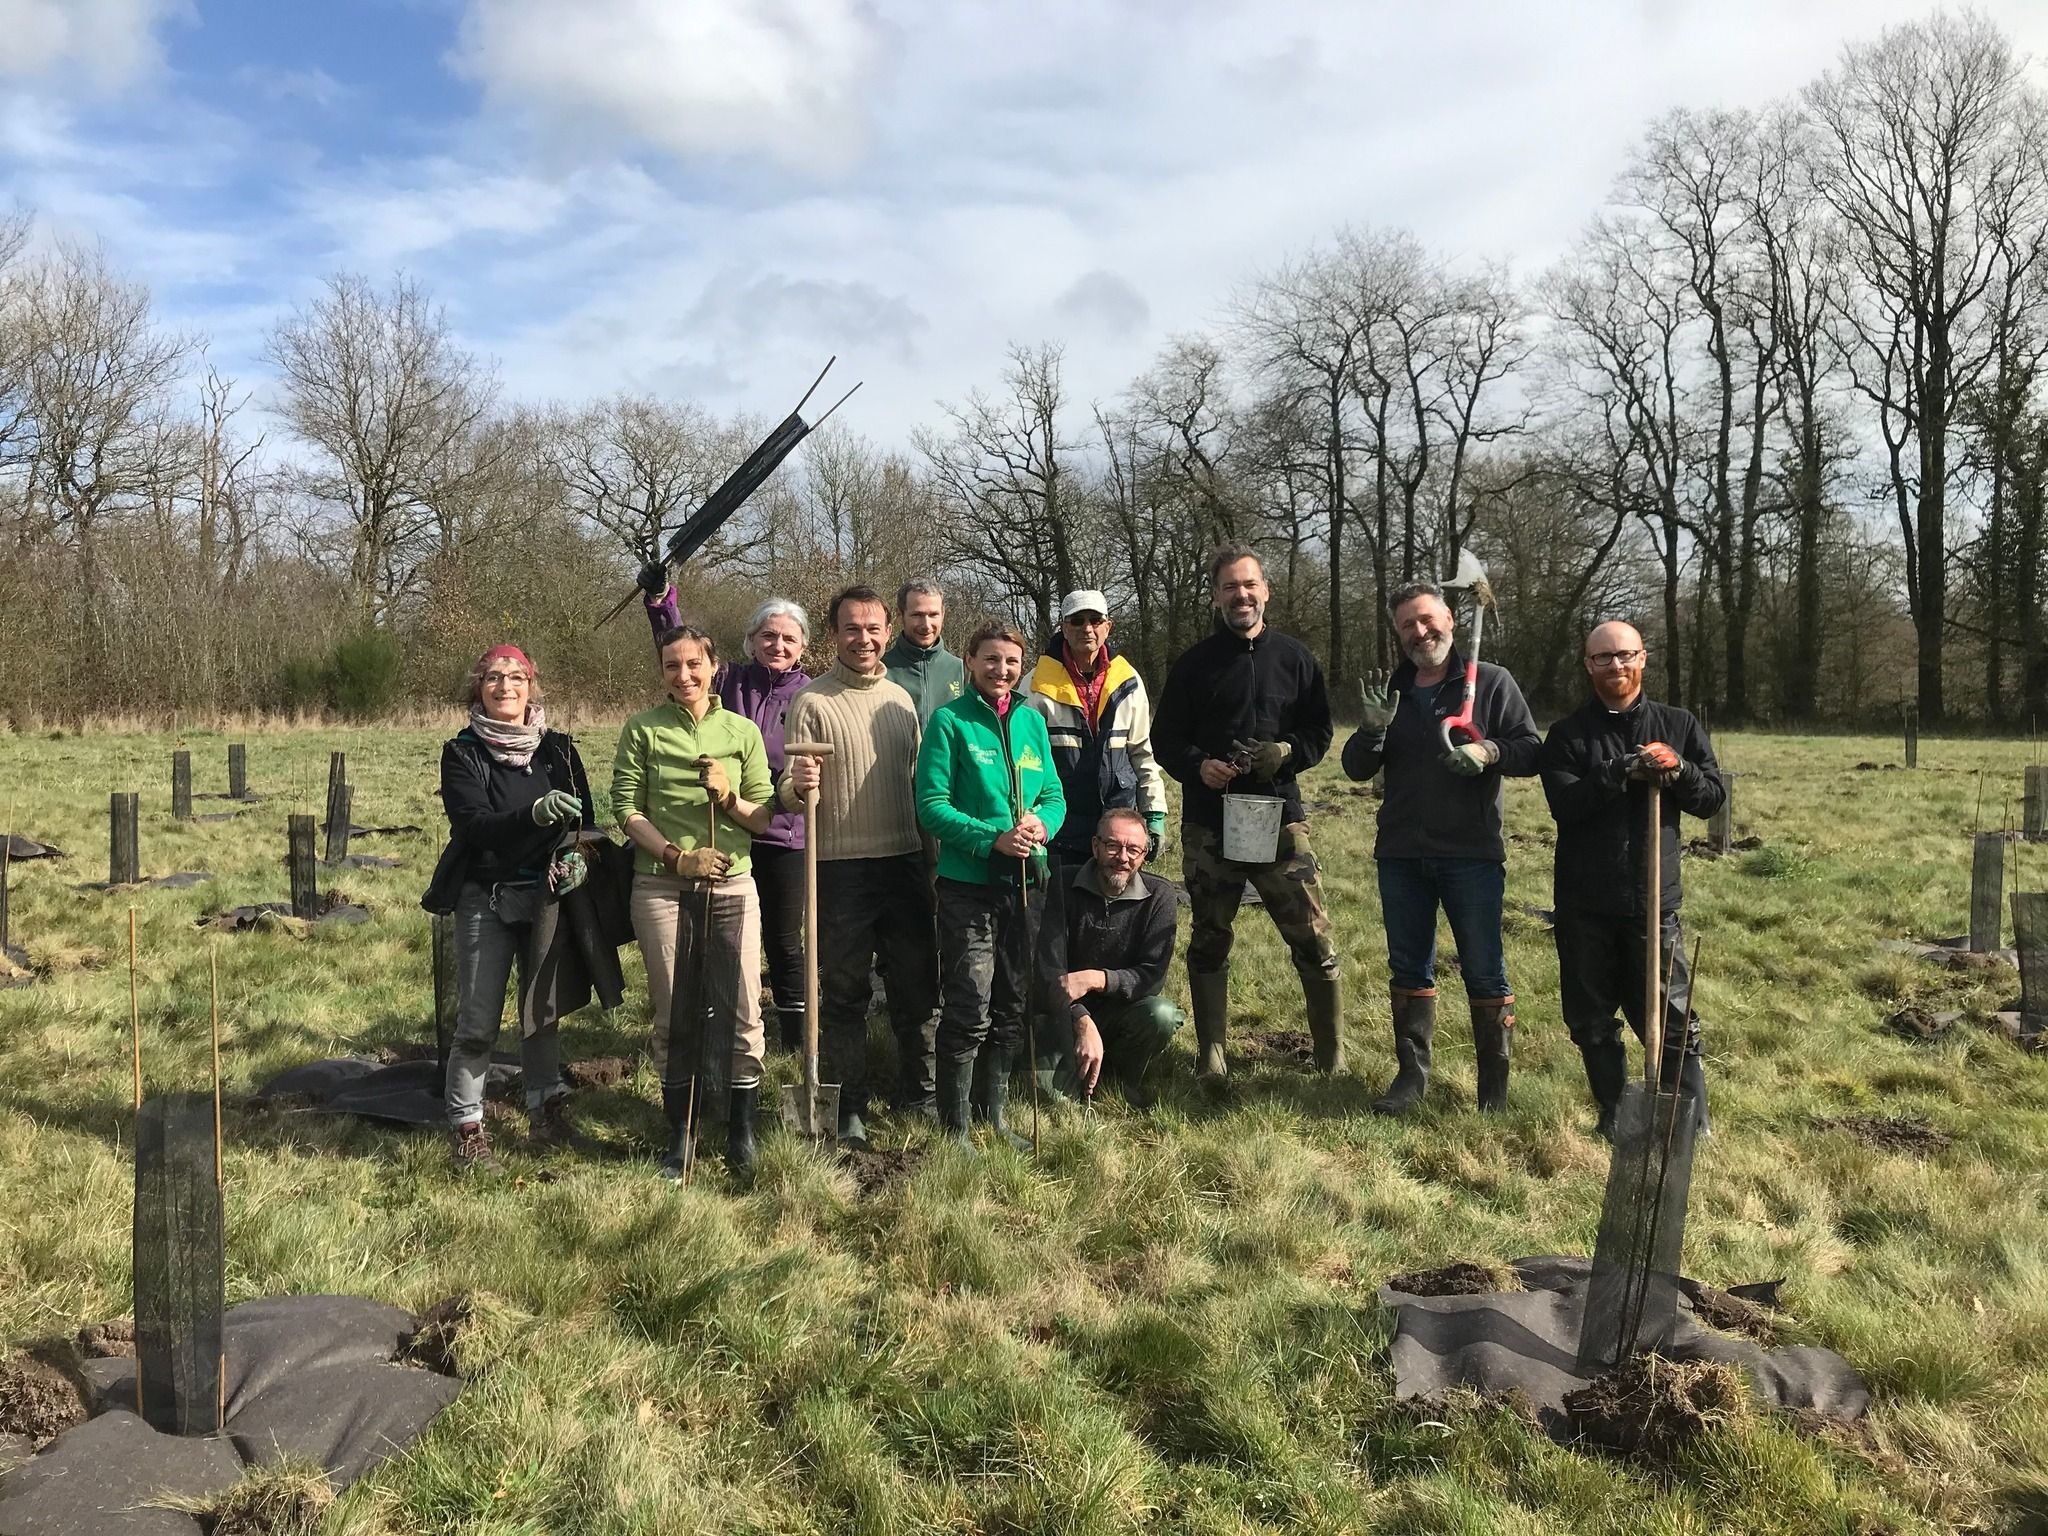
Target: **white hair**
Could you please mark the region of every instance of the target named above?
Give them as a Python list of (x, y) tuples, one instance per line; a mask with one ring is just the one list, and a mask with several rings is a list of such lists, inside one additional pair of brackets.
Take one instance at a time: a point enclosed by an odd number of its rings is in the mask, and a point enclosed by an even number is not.
[(810, 641), (810, 625), (804, 608), (792, 599), (772, 597), (760, 604), (749, 620), (745, 632), (749, 641), (771, 618), (786, 617), (795, 623), (805, 644)]

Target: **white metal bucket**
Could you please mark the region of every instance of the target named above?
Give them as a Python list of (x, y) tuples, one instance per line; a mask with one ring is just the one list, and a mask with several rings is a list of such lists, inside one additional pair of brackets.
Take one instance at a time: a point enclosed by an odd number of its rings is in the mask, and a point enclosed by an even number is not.
[(1222, 854), (1227, 861), (1251, 864), (1271, 863), (1276, 859), (1286, 802), (1278, 797), (1226, 793), (1222, 798), (1224, 810)]

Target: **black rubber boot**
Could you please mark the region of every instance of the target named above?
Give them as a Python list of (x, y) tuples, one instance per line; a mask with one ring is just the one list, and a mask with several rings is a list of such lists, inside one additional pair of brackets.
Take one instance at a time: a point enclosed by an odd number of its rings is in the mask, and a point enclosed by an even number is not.
[(727, 1128), (727, 1169), (735, 1181), (743, 1186), (752, 1186), (757, 1150), (755, 1133), (759, 1094), (759, 1084), (733, 1087), (730, 1094)]
[(1228, 971), (1198, 972), (1190, 969), (1188, 973), (1192, 1012), (1199, 1051), (1198, 1073), (1204, 1083), (1220, 1086), (1227, 1078), (1225, 1047), (1227, 1025)]
[(987, 1094), (986, 1115), (989, 1126), (999, 1141), (1005, 1141), (1015, 1151), (1029, 1153), (1032, 1142), (1009, 1129), (1007, 1122), (1007, 1099), (1014, 1052), (1008, 1048), (993, 1048), (985, 1044), (980, 1054), (987, 1059)]
[(787, 1053), (800, 1055), (803, 1051), (805, 1015), (802, 1009), (778, 1010), (778, 1039), (781, 1050)]
[(1696, 1109), (1696, 1138), (1703, 1139), (1711, 1135), (1707, 1088), (1702, 1057), (1695, 1049), (1685, 1055), (1680, 1074), (1680, 1087), (1692, 1093)]
[(1398, 1071), (1387, 1091), (1370, 1106), (1374, 1113), (1387, 1116), (1401, 1116), (1413, 1110), (1426, 1095), (1430, 1075), (1436, 1004), (1436, 991), (1416, 992), (1398, 988), (1392, 990), (1393, 1031)]
[(659, 1167), (660, 1177), (678, 1183), (695, 1157), (697, 1136), (701, 1129), (701, 1105), (696, 1106), (696, 1116), (690, 1114), (691, 1082), (687, 1080), (672, 1093), (664, 1093), (664, 1105), (670, 1128), (669, 1150)]
[(946, 1134), (963, 1145), (971, 1145), (970, 1124), (970, 1101), (974, 1062), (972, 1057), (962, 1058), (940, 1055), (937, 1064), (937, 1107), (940, 1124)]
[(1345, 1061), (1341, 1030), (1341, 983), (1338, 978), (1304, 974), (1302, 978), (1308, 1023), (1312, 1039), (1316, 1071), (1324, 1075), (1332, 1075), (1343, 1071)]
[(1510, 996), (1502, 999), (1473, 999), (1469, 1003), (1477, 1058), (1477, 1106), (1482, 1112), (1497, 1113), (1505, 1110), (1510, 1069), (1511, 1041), (1514, 1022), (1514, 998)]
[(1594, 1132), (1604, 1139), (1612, 1140), (1619, 1101), (1626, 1083), (1628, 1072), (1626, 1049), (1617, 1037), (1597, 1044), (1580, 1046), (1590, 1090), (1599, 1110)]

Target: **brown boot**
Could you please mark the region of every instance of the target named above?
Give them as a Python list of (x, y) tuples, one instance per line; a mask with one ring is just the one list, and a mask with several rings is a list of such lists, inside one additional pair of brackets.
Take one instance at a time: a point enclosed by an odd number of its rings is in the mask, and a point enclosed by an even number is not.
[(1223, 1083), (1227, 1077), (1225, 1043), (1227, 1024), (1228, 971), (1198, 972), (1190, 969), (1188, 975), (1194, 1024), (1199, 1048), (1199, 1077), (1212, 1085)]
[(502, 1166), (493, 1154), (489, 1137), (481, 1120), (451, 1128), (451, 1156), (458, 1171), (494, 1173), (502, 1172)]
[(1499, 999), (1470, 999), (1469, 1004), (1477, 1058), (1477, 1105), (1482, 1112), (1497, 1113), (1505, 1109), (1510, 1068), (1511, 1041), (1514, 1022), (1514, 999), (1512, 995)]
[(528, 1111), (529, 1140), (537, 1146), (565, 1149), (575, 1148), (583, 1143), (567, 1107), (567, 1091), (549, 1096), (538, 1108)]

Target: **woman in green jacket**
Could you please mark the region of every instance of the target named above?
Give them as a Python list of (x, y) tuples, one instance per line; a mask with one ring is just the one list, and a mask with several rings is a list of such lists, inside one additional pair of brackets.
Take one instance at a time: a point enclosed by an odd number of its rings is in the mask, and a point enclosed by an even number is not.
[(919, 754), (915, 788), (919, 822), (938, 841), (937, 894), (943, 1005), (937, 1036), (937, 1087), (941, 1124), (956, 1138), (967, 1140), (970, 1097), (979, 1056), (985, 1076), (986, 1110), (992, 1128), (1020, 1149), (1025, 1145), (1004, 1123), (1007, 1088), (1015, 1048), (1021, 1043), (1031, 991), (1026, 909), (1041, 909), (1050, 874), (1045, 849), (1061, 825), (1065, 806), (1042, 715), (1017, 704), (1013, 691), (1024, 669), (1024, 642), (1017, 629), (985, 623), (971, 638), (965, 655), (970, 687), (932, 713)]
[[(676, 1180), (695, 1154), (694, 1136), (701, 1121), (727, 1115), (729, 1168), (738, 1180), (751, 1175), (764, 1038), (759, 996), (761, 965), (760, 906), (751, 871), (751, 835), (766, 830), (773, 815), (773, 790), (761, 731), (747, 716), (723, 707), (711, 684), (717, 665), (715, 642), (700, 629), (678, 625), (656, 640), (667, 702), (629, 718), (621, 731), (610, 786), (614, 814), (637, 850), (630, 912), (647, 970), (654, 1064), (660, 1077), (672, 1141), (662, 1175)], [(695, 967), (700, 995), (678, 998), (674, 987), (679, 936), (686, 945), (709, 939)], [(714, 1032), (690, 1060), (678, 1060), (670, 1039), (689, 1042), (694, 1025)], [(729, 1103), (718, 1103), (730, 1059)], [(685, 921), (702, 927), (681, 936)]]

